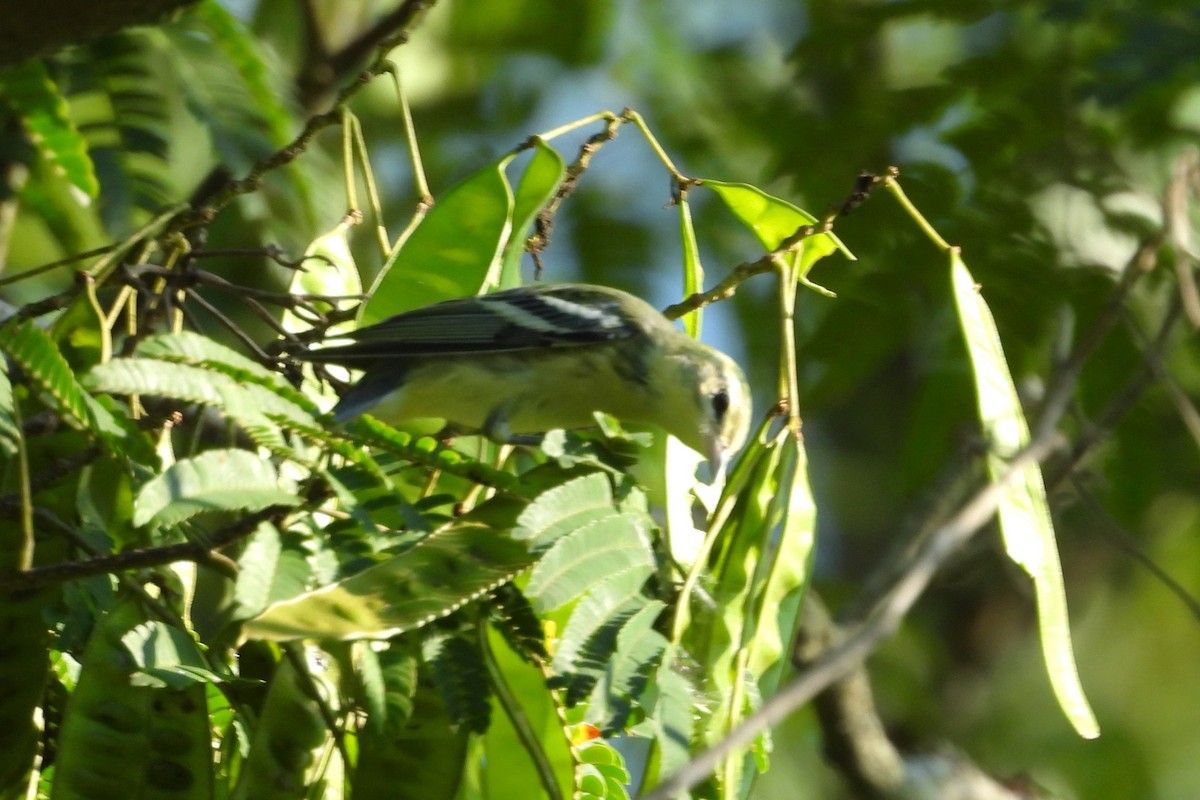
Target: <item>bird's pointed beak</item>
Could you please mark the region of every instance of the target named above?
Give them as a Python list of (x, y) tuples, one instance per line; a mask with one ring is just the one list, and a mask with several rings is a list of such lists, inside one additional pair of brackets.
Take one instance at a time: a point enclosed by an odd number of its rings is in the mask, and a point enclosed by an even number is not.
[(708, 440), (706, 444), (708, 469), (707, 483), (713, 484), (723, 479), (728, 457), (726, 450), (715, 437)]

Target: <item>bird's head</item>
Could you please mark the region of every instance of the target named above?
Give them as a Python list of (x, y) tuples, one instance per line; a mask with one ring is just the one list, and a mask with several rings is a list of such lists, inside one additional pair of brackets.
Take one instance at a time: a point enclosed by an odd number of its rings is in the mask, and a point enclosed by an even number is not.
[(748, 435), (752, 411), (750, 391), (745, 376), (736, 362), (725, 354), (699, 343), (694, 342), (677, 356), (681, 375), (677, 388), (684, 396), (673, 417), (663, 421), (663, 426), (688, 446), (707, 457), (714, 477), (722, 473), (729, 458), (741, 448)]

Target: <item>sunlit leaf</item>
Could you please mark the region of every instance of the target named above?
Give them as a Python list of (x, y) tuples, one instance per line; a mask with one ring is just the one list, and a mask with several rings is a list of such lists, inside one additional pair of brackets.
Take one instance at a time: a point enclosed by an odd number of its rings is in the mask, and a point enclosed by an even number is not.
[(381, 272), (370, 291), (371, 299), (363, 305), (359, 320), (360, 325), (370, 325), (400, 312), (445, 299), (478, 294), (497, 268), (511, 231), (513, 196), (504, 169), (513, 156), (510, 154), (487, 165), (439, 196), (431, 209)]
[[(683, 264), (684, 276), (683, 297), (704, 291), (704, 272), (700, 257), (698, 244), (691, 214), (690, 205), (685, 197), (681, 197), (677, 202), (680, 224), (680, 233), (683, 250)], [(684, 315), (682, 319), (685, 331), (694, 338), (699, 339), (701, 332), (701, 311), (697, 310)]]
[[(496, 666), (504, 676), (512, 697), (516, 699), (525, 724), (538, 738), (537, 745), (543, 752), (564, 798), (571, 797), (574, 781), (573, 770), (576, 763), (565, 738), (557, 701), (547, 685), (543, 672), (536, 666), (523, 660), (494, 628), (488, 630), (488, 641)], [(530, 787), (539, 786), (539, 776), (527, 747), (517, 733), (507, 713), (502, 713), (498, 705), (493, 714), (493, 722), (483, 738), (482, 782), (488, 798), (513, 798), (540, 794), (530, 791)]]
[(303, 590), (313, 570), (300, 551), (293, 547), (284, 547), (284, 535), (273, 525), (264, 522), (248, 540), (238, 559), (238, 573), (233, 592), (237, 607), (235, 618), (246, 618), (262, 612), (270, 603), (294, 596)]
[(339, 639), (388, 638), (429, 623), (482, 596), (528, 567), (533, 560), (525, 545), (483, 524), (461, 523), (431, 534), (403, 553), (333, 585), (275, 604), (245, 625), (246, 637), (279, 640), (302, 638)]
[[(817, 218), (786, 201), (768, 194), (749, 184), (724, 182), (705, 179), (701, 185), (714, 191), (739, 220), (752, 230), (765, 249), (774, 250), (801, 228), (817, 222)], [(815, 263), (826, 256), (839, 251), (847, 258), (853, 260), (854, 256), (834, 233), (820, 233), (806, 238), (796, 260), (798, 277), (804, 277)]]
[(653, 553), (637, 519), (615, 513), (609, 517), (592, 521), (579, 529), (558, 539), (534, 568), (525, 591), (539, 611), (552, 610), (580, 596), (597, 580), (627, 571), (652, 568), (654, 561)]
[(607, 519), (617, 514), (608, 477), (601, 473), (593, 473), (583, 477), (568, 481), (544, 492), (521, 513), (512, 534), (514, 538), (528, 541), (532, 549), (536, 550), (544, 548), (566, 534), (580, 529), (596, 521)]
[(614, 651), (606, 666), (602, 677), (593, 690), (585, 719), (599, 725), (606, 730), (621, 730), (632, 707), (632, 699), (640, 695), (658, 661), (668, 644), (666, 638), (653, 627), (666, 605), (660, 601), (649, 600), (621, 625)]
[[(359, 295), (363, 292), (359, 270), (349, 246), (348, 238), (352, 223), (347, 219), (342, 219), (335, 228), (319, 236), (307, 246), (302, 267), (295, 272), (288, 293), (294, 295), (312, 295), (334, 297)], [(308, 330), (312, 324), (298, 317), (289, 310), (285, 312), (281, 324), (290, 331)], [(329, 329), (329, 333), (336, 333), (353, 327), (352, 323), (346, 322)]]
[(53, 406), (77, 427), (110, 442), (128, 437), (128, 432), (120, 421), (104, 406), (86, 393), (52, 339), (42, 330), (29, 321), (16, 326), (6, 326), (0, 339), (0, 347), (53, 402)]
[(282, 490), (271, 462), (243, 449), (208, 450), (193, 458), (180, 460), (142, 487), (135, 500), (133, 521), (135, 525), (172, 526), (201, 513), (229, 511), (257, 511), (274, 505), (297, 506), (301, 500), (293, 494)]
[(653, 569), (647, 564), (638, 564), (615, 575), (606, 576), (604, 581), (591, 587), (575, 606), (562, 632), (555, 650), (553, 665), (555, 670), (561, 674), (566, 674), (576, 669), (576, 661), (583, 649), (596, 631), (620, 609), (642, 596), (641, 591)]
[[(1064, 586), (1054, 530), (1039, 465), (1032, 464), (1023, 468), (1016, 480), (1010, 481), (997, 509), (997, 513), (1007, 555), (1030, 575), (1034, 585), (1043, 655), (1055, 695), (1069, 720), (1081, 736), (1092, 739), (1099, 735), (1099, 726), (1083, 691), (1073, 653)], [(998, 480), (1008, 472), (1007, 458), (1028, 444), (1031, 437), (991, 313), (957, 250), (950, 256), (954, 295), (974, 375), (981, 423), (992, 444), (986, 463), (992, 480)]]

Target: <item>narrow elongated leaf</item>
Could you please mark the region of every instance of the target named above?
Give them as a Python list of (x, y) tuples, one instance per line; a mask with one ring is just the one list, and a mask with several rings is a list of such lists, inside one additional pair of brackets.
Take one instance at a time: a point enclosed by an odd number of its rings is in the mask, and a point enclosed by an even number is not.
[(362, 306), (359, 325), (373, 324), (400, 312), (449, 298), (476, 295), (486, 283), (498, 264), (511, 230), (512, 192), (505, 174), (505, 167), (513, 157), (509, 154), (479, 170), (440, 196), (424, 218), (380, 273), (371, 289), (371, 299)]
[(271, 371), (254, 361), (206, 336), (189, 331), (149, 336), (138, 344), (137, 353), (140, 357), (198, 366), (219, 367), (231, 371), (239, 378), (251, 377), (264, 385), (287, 386), (286, 381), (277, 373)]
[(425, 625), (482, 596), (527, 568), (534, 558), (523, 544), (483, 524), (461, 523), (434, 533), (403, 553), (333, 585), (273, 605), (245, 625), (246, 637), (281, 640), (301, 638), (341, 639), (388, 638)]
[[(538, 667), (523, 660), (520, 654), (510, 648), (503, 637), (493, 628), (488, 629), (488, 643), (496, 668), (503, 676), (511, 697), (519, 704), (518, 711), (527, 727), (538, 739), (538, 744), (557, 781), (561, 798), (572, 797), (575, 760), (567, 744), (556, 698), (549, 688), (542, 672)], [(483, 738), (484, 754), (481, 779), (487, 798), (513, 798), (544, 795), (529, 788), (539, 785), (539, 776), (531, 756), (516, 731), (508, 713), (504, 713), (498, 700), (494, 700), (493, 722)]]
[[(1007, 555), (1030, 575), (1034, 585), (1043, 655), (1055, 695), (1075, 730), (1086, 739), (1099, 736), (1099, 727), (1081, 686), (1071, 644), (1068, 612), (1054, 530), (1039, 465), (1031, 464), (1023, 469), (1018, 480), (1010, 482), (997, 509), (997, 513)], [(981, 423), (992, 444), (986, 464), (993, 481), (1008, 472), (1006, 458), (1029, 443), (1030, 434), (991, 313), (957, 250), (950, 256), (954, 295), (973, 370)]]
[[(318, 427), (313, 415), (290, 400), (296, 393), (289, 388), (279, 389), (239, 380), (226, 374), (182, 363), (145, 358), (113, 359), (113, 361), (95, 366), (83, 379), (83, 384), (94, 391), (125, 395), (145, 395), (163, 397), (220, 408), (233, 418), (240, 420), (262, 419), (268, 416), (292, 422), (303, 427)], [(295, 399), (308, 403), (300, 397)]]
[(269, 461), (245, 450), (227, 449), (207, 451), (193, 458), (179, 461), (144, 485), (135, 500), (133, 521), (135, 525), (171, 526), (203, 512), (240, 510), (255, 511), (275, 505), (297, 506), (301, 501), (294, 494), (281, 490), (275, 470)]
[(86, 143), (71, 119), (67, 104), (47, 72), (42, 60), (32, 59), (18, 66), (0, 72), (0, 95), (5, 96), (27, 129), (34, 144), (48, 161), (61, 171), (72, 185), (89, 197), (96, 197), (99, 187), (94, 168)]
[[(755, 583), (757, 587), (754, 609), (753, 636), (748, 638), (747, 670), (759, 680), (763, 695), (774, 690), (785, 663), (784, 652), (797, 624), (815, 541), (816, 507), (808, 484), (807, 463), (803, 443), (794, 437), (788, 436), (779, 444), (783, 451), (778, 474), (779, 490), (771, 519), (771, 537), (758, 564)], [(764, 684), (770, 670), (774, 677), (769, 686)]]
[[(676, 204), (679, 212), (681, 241), (683, 248), (684, 286), (684, 297), (703, 291), (704, 273), (689, 204), (686, 197), (681, 197)], [(694, 338), (699, 339), (701, 332), (701, 310), (696, 310), (685, 315), (682, 319), (685, 331)]]

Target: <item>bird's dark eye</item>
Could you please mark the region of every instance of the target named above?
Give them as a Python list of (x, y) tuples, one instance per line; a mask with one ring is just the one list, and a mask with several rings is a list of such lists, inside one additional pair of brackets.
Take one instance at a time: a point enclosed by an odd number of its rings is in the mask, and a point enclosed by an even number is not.
[(712, 395), (711, 401), (712, 407), (717, 419), (722, 419), (728, 409), (730, 400), (727, 391), (720, 390)]

